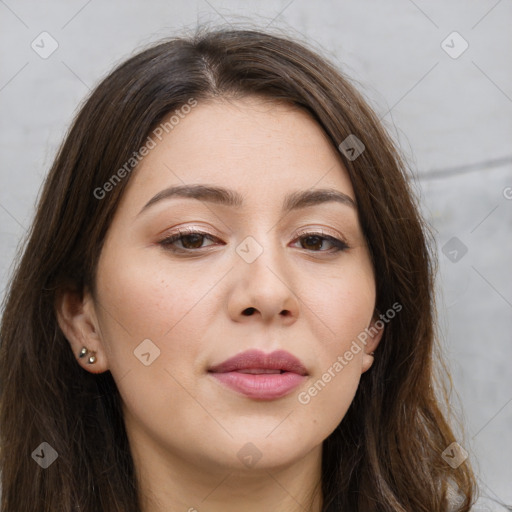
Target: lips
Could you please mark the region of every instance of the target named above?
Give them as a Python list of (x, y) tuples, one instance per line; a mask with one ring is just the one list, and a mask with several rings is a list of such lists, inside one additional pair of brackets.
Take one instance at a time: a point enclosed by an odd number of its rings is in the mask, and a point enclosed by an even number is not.
[(305, 367), (298, 358), (283, 350), (276, 351), (266, 354), (258, 350), (248, 350), (208, 369), (209, 374), (222, 384), (241, 394), (253, 399), (266, 400), (273, 400), (287, 395), (303, 382), (308, 375)]

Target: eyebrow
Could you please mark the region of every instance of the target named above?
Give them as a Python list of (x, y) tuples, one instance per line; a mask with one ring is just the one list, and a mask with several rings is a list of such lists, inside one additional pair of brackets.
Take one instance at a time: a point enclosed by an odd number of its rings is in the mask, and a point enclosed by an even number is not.
[[(148, 201), (141, 210), (138, 215), (145, 211), (160, 201), (175, 198), (191, 198), (202, 201), (205, 201), (236, 208), (240, 208), (243, 204), (243, 196), (235, 191), (222, 187), (198, 184), (174, 186), (165, 189), (159, 192)], [(311, 189), (309, 190), (295, 191), (285, 196), (283, 207), (283, 211), (286, 212), (329, 202), (336, 202), (357, 209), (356, 203), (351, 197), (344, 193), (334, 189)]]

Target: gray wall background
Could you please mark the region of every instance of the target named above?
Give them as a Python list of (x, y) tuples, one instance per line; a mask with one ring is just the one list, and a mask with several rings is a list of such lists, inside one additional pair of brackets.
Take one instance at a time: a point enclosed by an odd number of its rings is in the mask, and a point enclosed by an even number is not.
[[(441, 339), (454, 382), (453, 408), (462, 414), (467, 434), (459, 440), (476, 467), (483, 496), (477, 510), (503, 510), (494, 500), (512, 503), (512, 277), (512, 65), (512, 2), (505, 0), (465, 0), (321, 1), (291, 0), (246, 2), (231, 0), (120, 1), (78, 0), (68, 1), (0, 0), (0, 300), (4, 291), (17, 248), (31, 222), (39, 189), (80, 101), (116, 63), (128, 57), (137, 47), (199, 23), (215, 25), (232, 23), (280, 27), (292, 35), (300, 34), (359, 83), (360, 87), (408, 159), (424, 213), (435, 230), (439, 257), (438, 302)], [(48, 56), (55, 43), (59, 47)]]

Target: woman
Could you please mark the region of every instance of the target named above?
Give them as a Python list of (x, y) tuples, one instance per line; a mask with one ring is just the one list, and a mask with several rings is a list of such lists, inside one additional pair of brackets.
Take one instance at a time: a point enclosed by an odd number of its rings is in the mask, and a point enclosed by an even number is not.
[(45, 183), (29, 238), (8, 290), (0, 334), (2, 511), (254, 511), (469, 511), (474, 499), (474, 476), (439, 404), (434, 362), (433, 262), (428, 231), (421, 220), (400, 156), (372, 111), (352, 85), (330, 63), (295, 40), (254, 30), (215, 30), (161, 42), (119, 65), (92, 93), (79, 112)]

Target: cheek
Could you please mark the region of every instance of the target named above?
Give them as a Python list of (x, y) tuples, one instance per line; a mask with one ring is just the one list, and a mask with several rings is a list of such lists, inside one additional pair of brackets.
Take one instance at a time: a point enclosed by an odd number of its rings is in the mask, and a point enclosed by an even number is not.
[(360, 261), (351, 261), (336, 277), (319, 283), (315, 289), (316, 306), (313, 306), (321, 316), (329, 330), (333, 349), (340, 350), (369, 325), (374, 311), (375, 303), (375, 284), (371, 267)]
[(336, 280), (332, 280), (329, 285), (316, 288), (315, 293), (319, 300), (316, 307), (321, 312), (321, 316), (329, 331), (328, 341), (320, 343), (315, 351), (318, 363), (315, 367), (315, 374), (308, 384), (298, 396), (298, 402), (309, 410), (309, 419), (322, 418), (323, 427), (330, 433), (339, 423), (346, 413), (356, 393), (361, 375), (363, 350), (364, 346), (358, 338), (370, 324), (375, 304), (375, 285), (372, 271), (370, 266), (359, 262), (346, 269)]
[[(212, 304), (203, 298), (216, 282), (198, 272), (188, 271), (177, 265), (172, 265), (163, 257), (150, 259), (133, 252), (125, 251), (126, 257), (111, 258), (108, 252), (98, 268), (98, 295), (102, 306), (100, 318), (103, 339), (108, 352), (109, 368), (115, 380), (127, 411), (139, 418), (150, 416), (152, 424), (164, 424), (171, 427), (175, 421), (179, 423), (179, 415), (169, 415), (169, 411), (180, 409), (185, 404), (194, 410), (194, 402), (189, 398), (196, 385), (193, 371), (200, 352), (200, 343), (211, 323), (214, 312), (206, 307)], [(198, 417), (205, 413), (198, 408), (192, 412)]]
[(303, 418), (303, 431), (309, 433), (313, 440), (325, 440), (338, 426), (343, 420), (355, 396), (360, 380), (360, 374), (355, 365), (350, 364), (338, 373), (332, 370), (333, 376), (327, 371), (302, 392), (299, 398), (300, 407), (305, 410), (298, 416)]
[[(120, 378), (131, 371), (131, 380), (141, 377), (143, 386), (148, 387), (152, 381), (155, 388), (161, 386), (159, 379), (169, 380), (170, 376), (162, 372), (167, 368), (190, 368), (198, 357), (199, 343), (211, 323), (215, 312), (205, 307), (212, 302), (207, 300), (208, 293), (218, 280), (189, 270), (185, 271), (183, 266), (172, 264), (162, 257), (148, 259), (141, 251), (118, 251), (119, 257), (113, 259), (108, 251), (98, 267), (98, 294), (100, 305), (100, 319), (102, 335), (108, 353), (110, 369), (114, 376)], [(148, 356), (141, 363), (140, 356), (149, 352)], [(154, 362), (146, 368), (143, 363), (149, 360)], [(184, 375), (185, 381), (191, 377)], [(151, 369), (151, 374), (145, 370)]]
[(297, 401), (304, 410), (303, 418), (305, 423), (304, 428), (308, 426), (313, 431), (320, 432), (325, 439), (337, 426), (341, 422), (354, 398), (361, 378), (363, 355), (363, 346), (358, 337), (368, 326), (373, 309), (372, 294), (368, 293), (368, 297), (351, 294), (348, 289), (338, 295), (338, 299), (331, 302), (325, 301), (331, 323), (329, 327), (332, 331), (329, 342), (317, 345), (315, 352), (317, 356), (317, 362), (315, 370), (306, 386), (299, 391)]
[(105, 309), (109, 308), (115, 320), (135, 339), (151, 338), (160, 339), (189, 313), (214, 282), (209, 282), (207, 276), (203, 277), (198, 272), (184, 271), (182, 266), (172, 265), (163, 258), (148, 258), (134, 251), (129, 255), (114, 259), (106, 256), (104, 265), (98, 271), (98, 292), (104, 303)]

